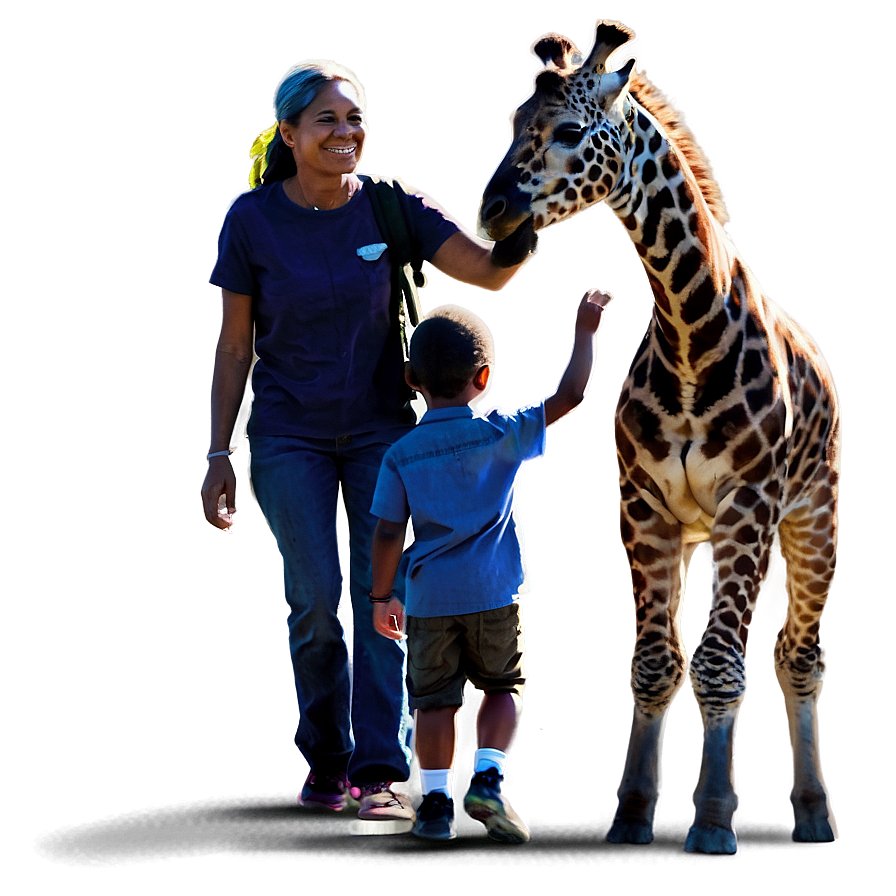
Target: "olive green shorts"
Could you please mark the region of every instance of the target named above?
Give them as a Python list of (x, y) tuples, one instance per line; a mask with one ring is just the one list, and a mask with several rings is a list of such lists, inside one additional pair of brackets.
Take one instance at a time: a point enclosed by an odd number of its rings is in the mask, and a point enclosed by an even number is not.
[(407, 682), (411, 709), (441, 708), (462, 705), (464, 685), (468, 679), (477, 688), (486, 692), (522, 694), (525, 683), (522, 665), (523, 643), (519, 603), (513, 603), (493, 610), (452, 616), (430, 617), (408, 617), (406, 624), (408, 659)]

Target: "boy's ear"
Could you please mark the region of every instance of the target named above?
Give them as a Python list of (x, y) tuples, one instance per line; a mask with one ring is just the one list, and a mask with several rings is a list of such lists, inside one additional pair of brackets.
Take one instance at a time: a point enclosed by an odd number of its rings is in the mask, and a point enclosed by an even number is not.
[(483, 365), (474, 376), (473, 381), (476, 388), (480, 391), (484, 391), (487, 386), (490, 374), (490, 369), (489, 365)]
[(413, 368), (410, 361), (406, 361), (404, 365), (404, 375), (407, 385), (414, 391), (419, 392), (420, 390), (419, 382), (418, 382)]

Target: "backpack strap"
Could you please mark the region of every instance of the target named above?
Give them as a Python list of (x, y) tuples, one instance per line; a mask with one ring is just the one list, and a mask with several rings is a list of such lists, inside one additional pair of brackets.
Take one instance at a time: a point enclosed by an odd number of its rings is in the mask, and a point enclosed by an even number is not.
[[(361, 179), (370, 187), (369, 194), (377, 225), (389, 245), (393, 262), (393, 294), (397, 301), (400, 317), (404, 317), (404, 308), (412, 327), (416, 327), (422, 315), (417, 288), (426, 285), (426, 278), (422, 271), (422, 260), (412, 233), (413, 223), (408, 210), (408, 196), (398, 181), (382, 178), (361, 175)], [(404, 326), (402, 326), (402, 334), (405, 341)]]

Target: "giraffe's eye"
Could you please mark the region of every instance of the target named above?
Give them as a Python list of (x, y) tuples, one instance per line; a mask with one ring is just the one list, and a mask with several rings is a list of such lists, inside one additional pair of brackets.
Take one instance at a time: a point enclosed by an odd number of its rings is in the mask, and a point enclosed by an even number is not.
[(582, 140), (586, 133), (586, 129), (577, 124), (561, 124), (554, 132), (553, 138), (555, 142), (570, 148), (577, 146)]

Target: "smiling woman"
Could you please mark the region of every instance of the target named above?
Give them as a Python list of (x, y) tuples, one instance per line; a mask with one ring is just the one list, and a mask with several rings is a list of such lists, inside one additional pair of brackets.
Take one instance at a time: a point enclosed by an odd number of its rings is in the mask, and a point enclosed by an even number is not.
[[(302, 804), (337, 811), (345, 809), (350, 794), (360, 798), (359, 817), (373, 820), (414, 818), (406, 797), (390, 786), (409, 777), (409, 723), (404, 684), (404, 646), (377, 635), (372, 623), (370, 551), (375, 519), (369, 511), (382, 455), (416, 423), (404, 377), (398, 309), (393, 301), (394, 251), (377, 225), (369, 189), (356, 171), (366, 137), (364, 88), (351, 71), (328, 61), (298, 65), (282, 80), (275, 97), (277, 124), (255, 140), (249, 191), (236, 199), (224, 220), (212, 282), (223, 290), (223, 314), (212, 387), (209, 469), (201, 490), (206, 518), (214, 527), (228, 529), (236, 506), (230, 444), (253, 355), (258, 355), (252, 374), (253, 402), (248, 428), (253, 490), (283, 556), (291, 654), (300, 715), (295, 741), (310, 769), (299, 799)], [(534, 248), (534, 234), (528, 226), (494, 246), (469, 236), (434, 203), (397, 183), (416, 255), (456, 279), (495, 290), (506, 283)], [(337, 615), (342, 580), (336, 534), (337, 498), (341, 488), (350, 530), (350, 585), (354, 639), (352, 664)]]
[[(356, 89), (349, 82), (333, 81), (324, 88), (304, 112), (302, 126), (285, 121), (280, 121), (279, 132), (284, 144), (292, 150), (298, 165), (306, 177), (301, 178), (297, 175), (287, 180), (284, 185), (290, 198), (298, 204), (316, 209), (331, 209), (345, 203), (357, 186), (357, 179), (341, 177), (353, 172), (361, 153), (366, 133), (366, 126)], [(306, 194), (301, 181), (309, 182), (311, 173), (325, 177), (334, 186), (338, 183), (332, 175), (340, 175), (338, 190), (333, 196), (315, 196)]]

